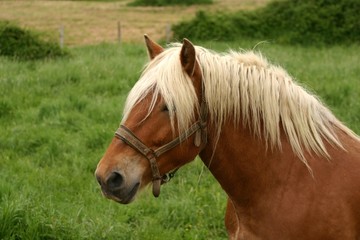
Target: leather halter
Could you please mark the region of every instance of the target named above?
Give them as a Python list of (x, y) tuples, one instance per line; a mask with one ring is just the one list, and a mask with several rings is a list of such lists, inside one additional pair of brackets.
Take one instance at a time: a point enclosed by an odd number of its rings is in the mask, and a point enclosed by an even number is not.
[(194, 143), (196, 147), (200, 147), (201, 143), (204, 147), (207, 142), (207, 128), (206, 130), (207, 123), (207, 118), (208, 112), (205, 99), (204, 92), (204, 85), (202, 88), (202, 99), (200, 107), (200, 111), (199, 120), (192, 125), (184, 132), (179, 136), (171, 141), (160, 147), (155, 150), (146, 146), (133, 132), (124, 125), (120, 125), (120, 126), (115, 133), (115, 137), (121, 140), (141, 154), (149, 161), (152, 173), (153, 189), (153, 196), (158, 197), (160, 193), (160, 185), (169, 181), (173, 176), (176, 170), (162, 176), (160, 174), (156, 159), (161, 155), (177, 146), (194, 134), (196, 134), (195, 136)]

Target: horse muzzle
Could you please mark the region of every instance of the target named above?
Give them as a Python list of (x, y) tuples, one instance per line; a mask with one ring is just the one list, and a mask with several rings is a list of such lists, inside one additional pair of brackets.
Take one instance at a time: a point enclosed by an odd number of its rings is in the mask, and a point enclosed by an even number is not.
[(124, 176), (119, 172), (115, 171), (111, 173), (110, 173), (108, 177), (104, 180), (97, 174), (96, 173), (96, 178), (101, 187), (102, 192), (104, 196), (117, 202), (123, 204), (127, 204), (132, 202), (135, 198), (136, 194), (138, 191), (140, 187), (140, 182), (136, 182), (128, 184), (125, 183)]

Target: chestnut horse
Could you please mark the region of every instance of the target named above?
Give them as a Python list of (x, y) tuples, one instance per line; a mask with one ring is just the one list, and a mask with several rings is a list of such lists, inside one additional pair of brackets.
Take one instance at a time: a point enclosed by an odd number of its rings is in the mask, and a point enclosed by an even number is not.
[(261, 55), (250, 52), (233, 52), (218, 54), (193, 44), (185, 38), (182, 44), (173, 44), (166, 49), (144, 36), (150, 59), (140, 78), (128, 95), (121, 124), (105, 154), (97, 166), (96, 177), (105, 196), (120, 203), (127, 204), (134, 200), (136, 193), (146, 185), (152, 183), (154, 196), (160, 195), (160, 185), (168, 180), (167, 174), (191, 161), (198, 155), (228, 195), (225, 223), (230, 239), (360, 239), (360, 138), (343, 124), (314, 96), (301, 87), (281, 68), (270, 64)]

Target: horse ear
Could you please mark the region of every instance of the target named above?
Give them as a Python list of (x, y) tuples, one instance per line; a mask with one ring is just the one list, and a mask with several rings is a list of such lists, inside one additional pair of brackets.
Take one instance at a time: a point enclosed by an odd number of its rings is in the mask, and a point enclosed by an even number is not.
[(144, 36), (145, 40), (145, 43), (147, 47), (148, 53), (150, 60), (154, 59), (155, 57), (164, 51), (164, 49), (158, 44), (154, 42), (145, 34)]
[(180, 60), (183, 68), (189, 76), (192, 76), (194, 74), (195, 68), (196, 56), (195, 49), (193, 45), (188, 39), (184, 38), (182, 48), (180, 54)]

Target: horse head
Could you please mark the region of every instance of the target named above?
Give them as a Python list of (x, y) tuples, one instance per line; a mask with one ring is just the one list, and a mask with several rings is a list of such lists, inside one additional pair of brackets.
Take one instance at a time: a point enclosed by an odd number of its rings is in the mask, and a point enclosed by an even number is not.
[[(97, 167), (95, 174), (104, 195), (109, 198), (124, 204), (132, 202), (140, 189), (152, 182), (154, 196), (158, 196), (160, 192), (160, 185), (168, 179), (166, 174), (193, 160), (199, 153), (204, 146), (206, 141), (205, 127), (206, 123), (205, 105), (202, 95), (201, 71), (196, 59), (195, 49), (191, 42), (185, 39), (179, 49), (177, 56), (177, 67), (181, 69), (180, 78), (186, 82), (194, 100), (183, 109), (191, 112), (191, 117), (184, 126), (179, 125), (179, 115), (185, 110), (178, 109), (173, 97), (166, 97), (166, 89), (157, 87), (157, 80), (165, 78), (161, 68), (167, 67), (166, 58), (167, 52), (160, 45), (150, 40), (145, 34), (145, 41), (148, 51), (150, 62), (137, 83), (129, 94), (125, 107), (123, 120), (113, 139)], [(173, 85), (171, 74), (165, 74), (166, 85)], [(185, 96), (177, 96), (178, 100), (186, 105), (188, 101)]]

